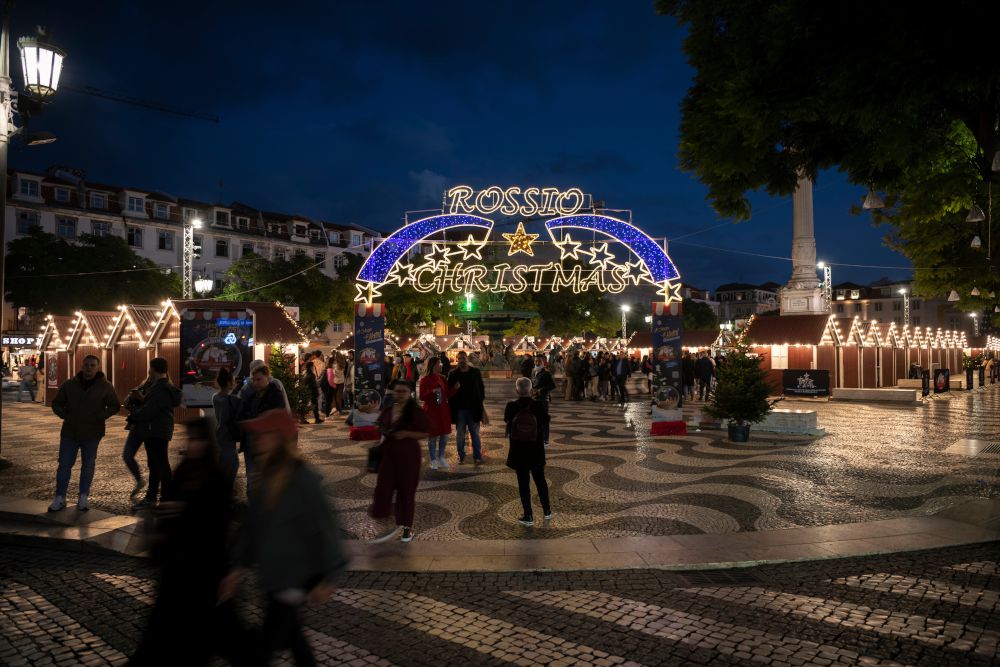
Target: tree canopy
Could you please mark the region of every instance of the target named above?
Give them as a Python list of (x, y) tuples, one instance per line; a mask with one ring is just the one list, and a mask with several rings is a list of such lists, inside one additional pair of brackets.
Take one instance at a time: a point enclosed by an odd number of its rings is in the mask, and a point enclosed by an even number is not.
[(17, 307), (25, 307), (31, 311), (67, 315), (77, 310), (113, 310), (121, 303), (157, 304), (166, 298), (179, 296), (181, 289), (180, 275), (160, 268), (153, 262), (137, 255), (122, 238), (114, 236), (81, 235), (74, 244), (36, 227), (26, 235), (9, 242), (5, 268), (6, 299)]
[(227, 285), (218, 298), (224, 300), (277, 301), (285, 305), (296, 305), (300, 307), (300, 324), (305, 332), (322, 331), (329, 322), (353, 320), (354, 277), (360, 267), (362, 257), (346, 253), (347, 265), (339, 268), (337, 278), (331, 278), (320, 271), (312, 258), (302, 255), (297, 255), (287, 259), (267, 260), (249, 252), (229, 267), (226, 273)]
[[(989, 242), (994, 156), (1000, 147), (1000, 67), (992, 40), (979, 34), (976, 27), (997, 25), (999, 4), (966, 0), (946, 6), (911, 4), (903, 10), (891, 3), (825, 3), (802, 0), (656, 0), (659, 12), (672, 15), (690, 31), (683, 47), (696, 74), (682, 105), (680, 163), (708, 186), (710, 202), (721, 215), (743, 220), (752, 215), (747, 193), (761, 189), (773, 195), (792, 195), (800, 172), (814, 178), (819, 170), (838, 169), (850, 182), (887, 193), (886, 208), (876, 214), (876, 222), (893, 225), (886, 242), (906, 255), (915, 265), (915, 292), (929, 297), (954, 289), (963, 297), (960, 306), (969, 310), (993, 309), (988, 293), (999, 289), (1000, 233)], [(973, 202), (982, 207), (987, 220), (965, 222)], [(983, 247), (973, 250), (969, 243), (978, 234)], [(969, 296), (977, 285), (982, 297)]]

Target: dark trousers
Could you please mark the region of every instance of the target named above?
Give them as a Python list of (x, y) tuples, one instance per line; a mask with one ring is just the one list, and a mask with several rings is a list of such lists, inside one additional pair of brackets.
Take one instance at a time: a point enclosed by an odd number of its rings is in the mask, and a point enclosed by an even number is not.
[(529, 517), (533, 516), (530, 493), (530, 478), (534, 479), (535, 485), (544, 514), (550, 514), (548, 487), (544, 474), (544, 466), (537, 466), (532, 468), (520, 467), (515, 469), (517, 477), (519, 494), (522, 504), (524, 515)]
[(122, 457), (127, 469), (138, 483), (142, 478), (141, 472), (135, 457), (143, 441), (141, 436), (137, 435), (134, 431), (130, 431), (127, 437), (124, 445)]
[(161, 438), (146, 437), (143, 443), (146, 449), (149, 472), (149, 485), (147, 489), (145, 500), (156, 503), (158, 496), (162, 497), (171, 479), (171, 473), (168, 455), (168, 447), (169, 441)]
[(626, 403), (628, 400), (628, 392), (626, 388), (626, 384), (627, 376), (615, 376), (615, 382), (619, 396), (620, 403)]
[(334, 398), (335, 390), (333, 387), (323, 386), (322, 390), (324, 398), (324, 414), (328, 417), (332, 411), (334, 406)]
[(284, 648), (290, 649), (296, 664), (300, 666), (310, 666), (316, 664), (311, 648), (303, 632), (298, 606), (287, 605), (277, 600), (273, 595), (269, 594), (264, 621), (260, 636), (261, 650), (258, 657), (260, 665), (270, 665), (271, 655)]
[(318, 422), (320, 421), (319, 408), (320, 410), (320, 396), (319, 392), (315, 392), (317, 393), (311, 395), (311, 400), (313, 416), (315, 421)]
[(370, 513), (373, 518), (379, 519), (389, 517), (395, 492), (395, 522), (397, 526), (412, 527), (415, 513), (415, 494), (419, 482), (421, 459), (421, 447), (415, 440), (399, 441), (390, 440), (382, 444), (382, 457), (379, 465), (373, 502)]
[(711, 379), (701, 379), (701, 377), (698, 381), (699, 385), (699, 400), (705, 400), (709, 397), (711, 388)]

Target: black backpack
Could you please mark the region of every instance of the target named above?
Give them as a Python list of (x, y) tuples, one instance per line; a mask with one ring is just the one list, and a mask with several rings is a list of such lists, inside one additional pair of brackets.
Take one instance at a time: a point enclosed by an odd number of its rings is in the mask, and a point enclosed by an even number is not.
[(513, 441), (528, 442), (535, 442), (538, 438), (538, 421), (532, 409), (530, 407), (522, 409), (516, 413), (510, 424), (510, 439)]

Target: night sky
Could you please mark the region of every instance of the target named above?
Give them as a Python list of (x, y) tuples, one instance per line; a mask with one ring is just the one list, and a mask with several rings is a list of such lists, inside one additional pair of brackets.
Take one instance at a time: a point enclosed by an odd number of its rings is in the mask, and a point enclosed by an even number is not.
[[(454, 184), (579, 187), (613, 208), (632, 208), (634, 222), (653, 236), (671, 236), (670, 254), (687, 283), (710, 290), (725, 282), (788, 281), (790, 261), (737, 254), (688, 244), (785, 257), (790, 256), (792, 200), (753, 195), (754, 219), (736, 226), (718, 217), (705, 200), (706, 189), (677, 166), (679, 106), (693, 73), (680, 49), (684, 35), (671, 18), (656, 16), (650, 0), (610, 2), (332, 2), (126, 2), (76, 3), (35, 0), (18, 4), (11, 22), (15, 39), (42, 23), (68, 55), (62, 82), (97, 88), (220, 116), (218, 124), (152, 111), (63, 90), (32, 127), (57, 134), (56, 144), (29, 148), (13, 144), (10, 166), (39, 171), (54, 163), (83, 168), (90, 180), (221, 203), (240, 201), (258, 207), (391, 231), (399, 226), (404, 211), (440, 206), (442, 190)], [(834, 267), (834, 282), (908, 277), (905, 258), (885, 248), (869, 217), (849, 214), (865, 193), (832, 172), (820, 174), (814, 194), (818, 258), (831, 262), (896, 268)], [(22, 87), (19, 62), (12, 63), (15, 86)]]

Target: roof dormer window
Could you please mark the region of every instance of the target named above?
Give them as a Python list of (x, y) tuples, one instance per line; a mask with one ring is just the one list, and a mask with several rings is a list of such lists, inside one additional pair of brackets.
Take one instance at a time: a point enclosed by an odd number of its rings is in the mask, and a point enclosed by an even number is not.
[(89, 207), (96, 209), (107, 209), (107, 197), (106, 193), (92, 192), (89, 195)]
[(160, 202), (156, 202), (154, 206), (154, 217), (158, 219), (164, 219), (164, 220), (169, 218), (169, 208), (167, 204)]
[(230, 227), (230, 215), (229, 211), (221, 210), (215, 210), (215, 219), (214, 224), (219, 226), (223, 226)]
[(36, 198), (40, 197), (40, 185), (39, 181), (22, 177), (20, 180), (19, 193), (21, 196), (26, 197)]
[(127, 211), (135, 213), (145, 213), (145, 205), (144, 198), (131, 195), (127, 197)]
[(54, 197), (56, 202), (63, 203), (70, 203), (70, 191), (66, 188), (56, 187), (54, 190)]

